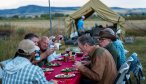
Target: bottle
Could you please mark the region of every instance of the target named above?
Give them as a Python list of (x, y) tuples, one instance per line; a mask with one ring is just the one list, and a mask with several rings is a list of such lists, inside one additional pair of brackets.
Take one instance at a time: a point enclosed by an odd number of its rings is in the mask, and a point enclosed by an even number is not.
[(68, 54), (65, 54), (64, 57), (64, 62), (68, 62), (69, 58), (68, 59)]
[(35, 60), (40, 60), (40, 49), (37, 45), (35, 52)]
[(72, 58), (71, 56), (72, 61), (76, 61), (74, 60), (76, 59), (75, 52), (72, 52)]

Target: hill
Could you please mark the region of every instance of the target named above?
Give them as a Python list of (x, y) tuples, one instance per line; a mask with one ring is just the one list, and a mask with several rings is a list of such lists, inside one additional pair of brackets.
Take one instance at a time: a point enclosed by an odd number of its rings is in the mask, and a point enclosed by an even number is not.
[[(27, 6), (23, 6), (16, 9), (10, 9), (0, 10), (0, 16), (7, 16), (7, 17), (15, 15), (23, 16), (26, 15), (37, 15), (44, 14), (49, 12), (49, 7), (39, 6), (33, 5), (29, 5)], [(51, 7), (51, 12), (61, 12), (74, 11), (78, 9), (80, 7)]]
[[(34, 5), (26, 5), (28, 6), (24, 6), (14, 9), (8, 9), (0, 10), (0, 16), (7, 17), (15, 15), (23, 16), (30, 15), (36, 15), (45, 14), (49, 12), (49, 7), (40, 6)], [(146, 14), (146, 8), (130, 8), (132, 9), (127, 8), (113, 7), (111, 7), (112, 10), (120, 14), (128, 14), (135, 13), (142, 14)], [(81, 7), (51, 7), (51, 12), (54, 13), (59, 12), (67, 14), (71, 12), (69, 11), (75, 11), (79, 9)]]

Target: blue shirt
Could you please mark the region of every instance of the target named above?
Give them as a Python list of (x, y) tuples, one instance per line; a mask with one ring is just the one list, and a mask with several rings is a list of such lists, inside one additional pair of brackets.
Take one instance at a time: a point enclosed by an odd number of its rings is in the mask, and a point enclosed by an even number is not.
[(114, 45), (119, 54), (120, 58), (119, 57), (120, 61), (120, 65), (123, 65), (121, 64), (125, 63), (126, 59), (124, 48), (123, 44), (122, 43), (118, 38), (117, 40), (113, 42)]
[(84, 30), (84, 23), (83, 19), (80, 19), (77, 24), (78, 31), (79, 30)]

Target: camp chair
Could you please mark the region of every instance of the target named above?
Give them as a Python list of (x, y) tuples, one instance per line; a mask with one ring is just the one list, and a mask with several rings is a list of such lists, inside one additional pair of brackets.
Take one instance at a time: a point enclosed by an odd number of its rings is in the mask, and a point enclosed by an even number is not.
[(137, 84), (141, 84), (140, 83), (141, 80), (145, 80), (145, 77), (143, 75), (142, 68), (143, 68), (141, 63), (137, 56), (137, 53), (134, 53), (130, 56), (135, 60), (131, 62), (133, 63), (131, 63), (129, 71), (132, 71), (134, 75), (135, 79), (136, 77)]
[(129, 57), (126, 62), (122, 65), (121, 66), (118, 72), (118, 74), (116, 79), (114, 83), (115, 84), (126, 84), (130, 77), (130, 74), (128, 73), (130, 66), (130, 65), (133, 60), (133, 58), (131, 57)]

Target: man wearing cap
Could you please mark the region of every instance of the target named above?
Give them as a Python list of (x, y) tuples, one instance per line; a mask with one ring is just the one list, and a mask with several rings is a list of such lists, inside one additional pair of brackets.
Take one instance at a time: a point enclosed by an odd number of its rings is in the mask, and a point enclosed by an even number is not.
[(113, 42), (114, 40), (115, 42), (116, 38), (112, 31), (109, 30), (108, 32), (107, 29), (103, 29), (105, 30), (100, 31), (99, 36), (100, 36), (99, 41), (99, 45), (102, 47), (106, 48), (111, 54), (112, 55), (114, 60), (117, 67), (117, 70), (119, 70), (120, 66), (120, 62), (119, 64), (120, 60), (119, 62), (119, 56), (120, 58), (119, 54), (114, 45)]
[(79, 36), (83, 35), (85, 31), (84, 28), (84, 24), (85, 16), (82, 16), (80, 20), (79, 18), (79, 21), (77, 23), (77, 28)]
[(18, 48), (18, 49), (16, 53), (14, 58), (11, 61), (4, 65), (3, 69), (4, 71), (3, 73), (2, 84), (54, 84), (54, 81), (47, 81), (44, 75), (44, 73), (41, 68), (40, 68), (37, 66), (33, 65), (30, 61), (34, 56), (35, 54), (35, 50), (39, 49), (38, 48), (35, 44), (35, 43), (30, 40), (23, 40), (19, 43)]

